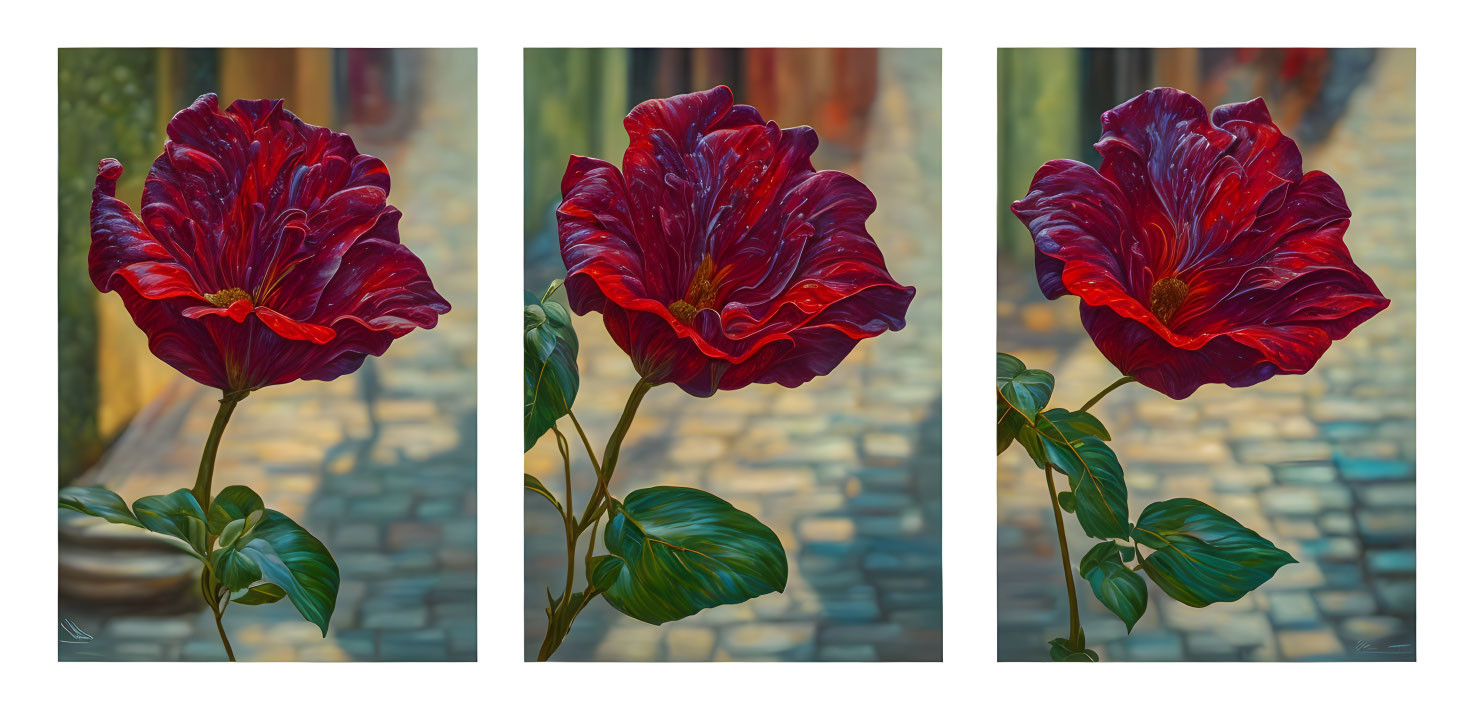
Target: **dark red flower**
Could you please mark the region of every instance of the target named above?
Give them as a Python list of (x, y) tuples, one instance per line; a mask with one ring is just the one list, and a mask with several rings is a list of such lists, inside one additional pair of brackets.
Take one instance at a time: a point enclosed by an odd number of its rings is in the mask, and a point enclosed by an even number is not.
[(601, 311), (607, 330), (647, 381), (676, 383), (690, 394), (703, 397), (757, 382), (793, 387), (830, 372), (860, 340), (901, 328), (915, 289), (895, 283), (864, 223), (875, 208), (874, 196), (861, 182), (839, 171), (815, 171), (809, 161), (818, 141), (809, 126), (783, 130), (747, 105), (734, 105), (731, 90), (721, 86), (707, 91), (643, 102), (624, 121), (630, 139), (621, 170), (602, 160), (572, 155), (562, 182), (563, 201), (556, 213), (570, 307), (579, 314)]
[(1299, 148), (1274, 125), (1262, 99), (1217, 107), (1209, 120), (1200, 101), (1183, 92), (1165, 87), (1145, 93), (1103, 114), (1100, 170), (1070, 159), (1049, 161), (1036, 174), (1027, 197), (1011, 206), (1033, 235), (1038, 282), (1046, 298), (1078, 295), (1083, 324), (1102, 353), (1122, 372), (1171, 397), (1184, 398), (1205, 382), (1247, 387), (1276, 375), (1307, 373), (1331, 344), (1390, 304), (1352, 259), (1342, 239), (1350, 216), (1341, 188), (1323, 171), (1302, 172)]
[(304, 123), (273, 100), (236, 101), (221, 113), (215, 94), (207, 94), (173, 117), (167, 127), (169, 139), (146, 179), (140, 220), (114, 194), (123, 166), (113, 158), (100, 161), (91, 214), (90, 276), (99, 291), (116, 290), (156, 356), (198, 382), (228, 391), (250, 390), (299, 379), (330, 380), (359, 368), (367, 355), (381, 355), (392, 341), (417, 327), (432, 328), (450, 306), (434, 289), (421, 261), (398, 242), (399, 211), (386, 203), (390, 175), (380, 159), (358, 153), (349, 136)]

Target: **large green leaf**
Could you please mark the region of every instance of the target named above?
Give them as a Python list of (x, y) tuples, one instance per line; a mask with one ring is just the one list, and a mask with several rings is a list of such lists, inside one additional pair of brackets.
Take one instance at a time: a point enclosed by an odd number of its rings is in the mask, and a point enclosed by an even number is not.
[(524, 447), (526, 453), (556, 421), (568, 413), (578, 392), (579, 378), (577, 362), (578, 344), (568, 310), (557, 302), (540, 300), (526, 291), (525, 296), (525, 372)]
[(264, 580), (282, 588), (305, 619), (319, 626), (324, 637), (334, 609), (339, 587), (339, 570), (332, 556), (322, 543), (289, 518), (274, 510), (265, 509), (263, 518), (250, 534), (250, 539), (238, 551), (257, 564)]
[(1195, 499), (1178, 498), (1151, 504), (1143, 510), (1134, 528), (1134, 541), (1156, 550), (1142, 556), (1141, 565), (1148, 576), (1167, 594), (1184, 604), (1201, 607), (1217, 602), (1233, 602), (1270, 579), (1281, 566), (1298, 561), (1272, 543), (1209, 505)]
[(1073, 412), (1060, 408), (1053, 408), (1044, 411), (1044, 415), (1048, 417), (1052, 422), (1062, 424), (1077, 431), (1097, 437), (1105, 441), (1110, 441), (1111, 437), (1104, 425), (1092, 414), (1085, 412)]
[(1085, 533), (1094, 538), (1129, 538), (1127, 492), (1122, 469), (1114, 452), (1097, 436), (1087, 431), (1090, 427), (1086, 420), (1077, 426), (1071, 416), (1087, 414), (1062, 411), (1049, 411), (1038, 416), (1036, 431), (1049, 461), (1060, 471), (1067, 475), (1075, 498), (1075, 513)]
[(59, 507), (73, 510), (86, 514), (100, 517), (110, 522), (141, 527), (145, 527), (134, 515), (120, 496), (106, 488), (94, 486), (62, 488), (59, 493)]
[(1111, 540), (1096, 544), (1083, 558), (1080, 564), (1080, 573), (1089, 583), (1095, 595), (1106, 607), (1123, 621), (1130, 632), (1147, 607), (1147, 588), (1142, 578), (1124, 565), (1118, 545)]
[(206, 523), (203, 510), (189, 489), (180, 489), (166, 495), (142, 497), (133, 503), (133, 510), (141, 524), (151, 531), (175, 537), (190, 545), (198, 555), (205, 554), (206, 534)]
[[(236, 520), (248, 519), (253, 513), (264, 510), (264, 500), (250, 488), (238, 485), (232, 485), (221, 490), (211, 503), (208, 513), (208, 526), (211, 533), (216, 535), (220, 534), (226, 525)], [(252, 520), (257, 523), (259, 516)]]
[(786, 587), (788, 566), (785, 551), (774, 532), (751, 516), (708, 492), (689, 488), (664, 486), (635, 490), (621, 503), (613, 503), (612, 515), (604, 532), (604, 545), (610, 554), (595, 558), (591, 580), (611, 605), (628, 616), (654, 625), (677, 620), (711, 607), (742, 602)]

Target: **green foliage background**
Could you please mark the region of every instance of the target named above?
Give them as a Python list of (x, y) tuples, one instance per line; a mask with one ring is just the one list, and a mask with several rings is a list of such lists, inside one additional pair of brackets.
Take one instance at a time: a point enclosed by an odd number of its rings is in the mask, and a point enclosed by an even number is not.
[(95, 460), (103, 448), (98, 426), (98, 402), (99, 398), (96, 301), (98, 295), (87, 274), (91, 192), (99, 159), (117, 157), (129, 170), (119, 184), (119, 196), (140, 195), (146, 167), (158, 152), (161, 140), (156, 121), (158, 113), (157, 52), (150, 49), (87, 49), (64, 49), (59, 52), (58, 302), (59, 478), (64, 485)]

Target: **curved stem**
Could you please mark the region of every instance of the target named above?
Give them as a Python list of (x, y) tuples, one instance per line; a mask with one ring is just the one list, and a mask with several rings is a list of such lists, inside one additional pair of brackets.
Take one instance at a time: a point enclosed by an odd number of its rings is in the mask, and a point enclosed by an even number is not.
[(574, 531), (575, 524), (574, 517), (573, 490), (568, 443), (557, 427), (553, 428), (564, 465), (566, 510), (564, 516), (564, 524), (567, 554), (566, 583), (556, 611), (561, 611), (570, 601), (576, 569), (576, 543), (577, 535)]
[[(565, 464), (567, 493), (566, 526), (567, 554), (569, 562), (565, 590), (558, 601), (551, 607), (545, 636), (538, 654), (538, 661), (548, 661), (567, 635), (578, 613), (598, 593), (590, 579), (587, 563), (587, 587), (578, 606), (573, 604), (573, 584), (578, 536), (593, 525), (598, 528), (599, 517), (608, 498), (609, 483), (619, 456), (620, 449), (642, 400), (655, 384), (641, 378), (634, 386), (618, 423), (607, 443), (602, 462), (596, 464), (595, 455), (584, 432), (575, 416), (571, 413), (570, 418), (580, 436), (596, 472), (597, 484), (579, 520), (575, 521), (569, 478), (569, 459), (566, 441), (556, 427), (555, 431)], [(592, 534), (590, 552), (594, 550), (594, 538)]]
[(595, 491), (592, 495), (577, 526), (577, 533), (581, 533), (588, 528), (592, 519), (597, 515), (597, 511), (608, 496), (608, 489), (619, 455), (620, 449), (642, 400), (655, 384), (641, 378), (637, 383), (629, 396), (621, 417), (605, 448), (599, 472), (599, 480)]
[(210, 567), (206, 563), (201, 574), (200, 586), (203, 598), (213, 613), (217, 629), (229, 660), (233, 663), (236, 659), (222, 623), (223, 610), (219, 603), (218, 584), (213, 575)]
[(212, 492), (212, 480), (217, 452), (224, 430), (228, 423), (236, 405), (250, 393), (246, 390), (226, 393), (219, 401), (220, 405), (204, 447), (195, 484), (192, 489), (192, 493), (206, 516), (210, 505)]
[[(249, 394), (248, 390), (225, 392), (219, 401), (220, 405), (204, 447), (195, 483), (191, 491), (205, 516), (210, 508), (212, 492), (212, 481), (218, 448), (224, 431), (237, 404)], [(222, 622), (222, 611), (217, 593), (218, 583), (207, 564), (213, 545), (213, 538), (209, 537), (205, 546), (205, 565), (201, 578), (201, 586), (205, 600), (213, 613), (220, 639), (231, 662), (236, 660)]]
[(598, 479), (600, 479), (602, 473), (601, 466), (586, 434), (571, 409), (567, 414), (575, 428), (580, 438)]
[(1056, 523), (1068, 599), (1070, 620), (1069, 645), (1071, 649), (1078, 648), (1078, 637), (1081, 629), (1077, 605), (1076, 591), (1066, 537), (1064, 523), (1053, 479), (1052, 465), (1044, 463), (1049, 494)]
[(1136, 380), (1133, 376), (1123, 376), (1094, 396), (1081, 407), (1078, 412), (1086, 412), (1110, 392), (1123, 385)]
[(216, 605), (213, 609), (214, 616), (218, 633), (228, 656), (229, 661), (233, 662), (237, 661), (222, 623), (222, 612)]

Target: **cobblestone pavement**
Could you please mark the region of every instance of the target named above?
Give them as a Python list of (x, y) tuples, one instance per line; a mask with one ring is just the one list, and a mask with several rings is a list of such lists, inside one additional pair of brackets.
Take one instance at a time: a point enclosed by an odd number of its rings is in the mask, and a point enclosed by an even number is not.
[[(1414, 63), (1412, 51), (1384, 51), (1327, 144), (1304, 150), (1305, 168), (1329, 171), (1344, 188), (1354, 217), (1346, 239), (1357, 262), (1372, 275), (1393, 306), (1330, 349), (1309, 375), (1277, 377), (1248, 389), (1206, 386), (1181, 403), (1139, 386), (1125, 386), (1094, 408), (1115, 437), (1113, 444), (1126, 470), (1132, 512), (1156, 500), (1185, 496), (1204, 500), (1272, 540), (1301, 561), (1284, 567), (1266, 585), (1238, 601), (1193, 610), (1151, 589), (1150, 607), (1130, 636), (1079, 579), (1080, 609), (1088, 642), (1105, 660), (1413, 660), (1415, 635), (1415, 486)], [(1047, 660), (1047, 640), (1067, 633), (1067, 605), (1045, 480), (1017, 448), (999, 457), (998, 594), (999, 660)], [(1036, 289), (1030, 266), (1008, 263), (999, 283), (999, 348), (1056, 374), (1054, 405), (1076, 407), (1118, 375), (1094, 348), (1079, 324), (1076, 298), (1046, 303)], [(1065, 515), (1075, 561), (1092, 545), (1071, 515)]]
[[(418, 125), (400, 145), (362, 148), (384, 158), (393, 173), (392, 202), (403, 211), (402, 238), (426, 264), (436, 286), (454, 307), (433, 331), (414, 331), (356, 373), (330, 382), (302, 382), (260, 390), (241, 403), (225, 435), (216, 468), (215, 489), (239, 483), (258, 491), (269, 506), (292, 516), (327, 545), (339, 565), (342, 583), (328, 637), (300, 617), (288, 600), (265, 606), (232, 606), (224, 618), (237, 656), (244, 661), (317, 660), (473, 660), (476, 655), (476, 135), (475, 56), (471, 51), (429, 52)], [(216, 660), (225, 658), (210, 613), (196, 596), (196, 577), (185, 577), (173, 603), (126, 604), (115, 584), (68, 577), (68, 573), (96, 573), (99, 564), (125, 572), (133, 584), (167, 581), (178, 559), (165, 554), (127, 562), (124, 546), (146, 533), (63, 511), (63, 520), (86, 520), (80, 531), (97, 540), (63, 538), (61, 615), (96, 638), (87, 644), (60, 643), (61, 660)], [(191, 486), (202, 446), (217, 406), (217, 392), (182, 379), (139, 418), (83, 483), (104, 484), (129, 500)], [(183, 556), (185, 574), (196, 575), (198, 562)]]
[[(646, 397), (622, 453), (612, 490), (619, 497), (641, 487), (662, 484), (705, 488), (758, 518), (777, 533), (790, 559), (786, 592), (714, 608), (659, 628), (635, 621), (597, 599), (582, 612), (554, 659), (622, 661), (771, 660), (940, 660), (942, 652), (940, 509), (940, 54), (881, 52), (879, 92), (865, 146), (853, 165), (831, 166), (816, 153), (815, 167), (847, 170), (866, 182), (880, 201), (868, 224), (897, 280), (918, 287), (905, 330), (862, 342), (835, 371), (794, 390), (760, 384), (698, 400), (671, 386), (658, 387)], [(613, 427), (636, 377), (627, 358), (608, 337), (597, 313), (574, 319), (581, 342), (582, 385), (575, 409), (598, 451)], [(526, 495), (525, 658), (534, 659), (545, 629), (545, 587), (562, 588), (565, 558), (562, 525), (539, 496)], [(564, 472), (552, 440), (542, 440), (526, 457), (526, 469), (559, 492)], [(594, 480), (576, 439), (577, 504), (584, 504)]]

